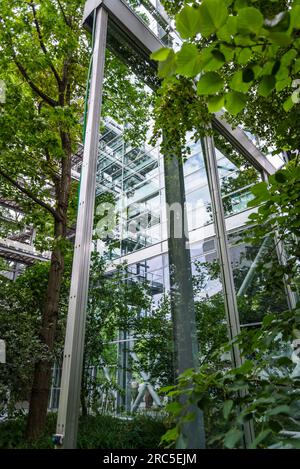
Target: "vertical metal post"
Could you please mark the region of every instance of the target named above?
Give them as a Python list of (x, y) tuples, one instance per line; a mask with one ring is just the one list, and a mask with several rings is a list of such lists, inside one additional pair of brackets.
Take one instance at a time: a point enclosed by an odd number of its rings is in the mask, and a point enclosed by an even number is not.
[[(220, 183), (214, 141), (213, 137), (205, 137), (202, 143), (208, 181), (213, 211), (218, 253), (220, 262), (222, 283), (227, 317), (228, 332), (230, 341), (234, 340), (240, 332), (240, 323), (238, 310), (237, 299), (234, 283), (233, 272), (230, 258), (230, 254), (227, 237), (224, 209), (222, 200)], [(247, 422), (244, 426), (244, 441), (246, 448), (250, 445), (254, 437), (253, 422)], [(239, 348), (237, 344), (233, 344), (231, 352), (233, 367), (239, 367), (242, 363), (242, 359)]]
[(76, 448), (80, 402), (80, 394), (83, 358), (89, 278), (95, 198), (96, 176), (102, 96), (106, 45), (108, 16), (105, 8), (99, 7), (96, 16), (96, 27), (90, 93), (90, 99), (82, 168), (80, 197), (78, 214), (71, 285), (65, 344), (60, 398), (57, 425), (57, 433), (64, 436), (63, 445), (64, 449)]
[(131, 408), (131, 390), (130, 385), (131, 381), (130, 360), (130, 334), (126, 331), (119, 331), (118, 355), (118, 359), (117, 380), (119, 389), (117, 393), (117, 412), (130, 412)]
[[(225, 300), (225, 304), (227, 316), (229, 339), (232, 340), (240, 333), (240, 325), (238, 309), (232, 269), (230, 257), (230, 253), (228, 245), (224, 211), (222, 199), (214, 141), (212, 137), (207, 137), (203, 139), (204, 154), (213, 212), (218, 252), (221, 270), (221, 274), (223, 285), (223, 289)], [(235, 344), (232, 349), (232, 359), (234, 368), (240, 366), (242, 362), (240, 352), (238, 347)]]
[[(187, 235), (187, 217), (185, 207), (185, 188), (182, 156), (170, 153), (164, 155), (165, 188), (168, 217), (168, 250), (170, 275), (171, 305), (173, 325), (173, 334), (175, 358), (175, 369), (176, 377), (188, 369), (194, 369), (198, 367), (198, 345), (195, 314), (191, 262), (189, 246)], [(196, 420), (186, 424), (183, 430), (184, 447), (188, 449), (201, 449), (205, 447), (205, 436), (202, 410), (194, 408), (190, 411), (196, 413)], [(171, 212), (173, 207), (175, 211)], [(171, 214), (173, 212), (173, 221)]]

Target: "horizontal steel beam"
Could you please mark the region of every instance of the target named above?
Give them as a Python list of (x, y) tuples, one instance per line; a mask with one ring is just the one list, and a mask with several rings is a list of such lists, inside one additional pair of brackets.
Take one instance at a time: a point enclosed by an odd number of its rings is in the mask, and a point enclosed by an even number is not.
[(265, 172), (269, 175), (275, 174), (276, 169), (250, 140), (242, 129), (238, 127), (234, 129), (218, 114), (214, 116), (212, 124), (214, 129), (218, 131), (233, 146), (240, 154), (244, 156), (246, 160), (250, 162), (255, 168), (261, 172)]
[(109, 20), (108, 23), (107, 44), (107, 48), (129, 66), (142, 81), (153, 89), (157, 89), (160, 83), (156, 72), (158, 63), (150, 59), (152, 53), (164, 46), (163, 44), (145, 23), (122, 0), (88, 0), (86, 4), (84, 13), (83, 24), (88, 30), (92, 30), (93, 18), (93, 12), (95, 8), (103, 7), (107, 11)]
[[(124, 38), (125, 42), (128, 42), (140, 55), (142, 51), (146, 54), (146, 58), (151, 62), (149, 56), (163, 45), (147, 25), (130, 9), (128, 5), (121, 0), (87, 0), (85, 7), (83, 21), (83, 25), (89, 29), (92, 30), (93, 13), (94, 9), (102, 6), (107, 10), (109, 17), (108, 29), (112, 24), (117, 27)], [(158, 67), (156, 62), (152, 62), (154, 70)]]
[(0, 239), (0, 257), (4, 258), (7, 260), (22, 263), (29, 265), (35, 262), (40, 261), (45, 262), (50, 260), (50, 253), (40, 253), (33, 247), (27, 244), (21, 243), (7, 239)]

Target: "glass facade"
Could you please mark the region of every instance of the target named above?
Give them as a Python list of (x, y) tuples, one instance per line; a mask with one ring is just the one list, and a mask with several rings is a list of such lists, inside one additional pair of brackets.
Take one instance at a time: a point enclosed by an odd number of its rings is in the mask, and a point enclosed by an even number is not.
[[(165, 291), (169, 289), (169, 273), (167, 244), (168, 234), (163, 162), (158, 146), (153, 148), (146, 144), (142, 147), (134, 147), (124, 139), (122, 128), (112, 120), (108, 118), (100, 141), (97, 179), (96, 206), (100, 206), (108, 197), (112, 198), (116, 214), (116, 225), (108, 243), (108, 238), (97, 239), (97, 250), (116, 262), (126, 261), (133, 276), (148, 281), (151, 286), (154, 301), (157, 305)], [(248, 202), (252, 199), (251, 186), (262, 179), (260, 174), (240, 155), (220, 137), (216, 135), (216, 150), (222, 196), (229, 238), (231, 259), (234, 271), (235, 286), (237, 294), (242, 286), (243, 297), (249, 293), (250, 287), (244, 288), (243, 282), (259, 251), (259, 247), (248, 246), (241, 238), (248, 216), (254, 209), (248, 208)], [(195, 143), (189, 142), (190, 153), (184, 164), (186, 206), (193, 274), (198, 275), (200, 269), (207, 269), (206, 264), (218, 262), (210, 196), (201, 142)], [(204, 298), (223, 292), (220, 279), (207, 276), (207, 280), (199, 294)], [(257, 322), (262, 316), (252, 311), (250, 306), (246, 312), (242, 304), (241, 322)], [(260, 286), (256, 286), (252, 291), (258, 291)], [(255, 276), (251, 280), (258, 282)], [(239, 304), (244, 302), (239, 298)]]

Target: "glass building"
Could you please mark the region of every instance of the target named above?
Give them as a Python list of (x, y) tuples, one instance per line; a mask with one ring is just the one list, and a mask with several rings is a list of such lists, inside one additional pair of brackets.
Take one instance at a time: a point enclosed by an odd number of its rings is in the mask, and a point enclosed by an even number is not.
[[(256, 266), (268, 246), (274, 244), (273, 238), (264, 240), (256, 247), (248, 246), (242, 235), (251, 212), (258, 208), (248, 208), (252, 185), (274, 173), (276, 169), (253, 143), (242, 129), (232, 129), (221, 116), (213, 116), (214, 139), (206, 136), (200, 143), (187, 140), (190, 152), (183, 165), (175, 164), (173, 170), (160, 153), (160, 147), (152, 148), (146, 143), (137, 147), (123, 138), (123, 130), (112, 118), (105, 121), (105, 130), (99, 139), (100, 117), (106, 47), (123, 61), (143, 84), (155, 92), (159, 85), (155, 65), (150, 55), (166, 44), (180, 45), (180, 39), (158, 1), (148, 0), (140, 2), (141, 8), (137, 14), (128, 7), (129, 2), (121, 0), (89, 0), (86, 4), (84, 22), (85, 28), (95, 31), (90, 93), (90, 105), (81, 176), (81, 185), (69, 308), (62, 375), (62, 386), (58, 413), (57, 432), (65, 434), (65, 448), (74, 447), (78, 422), (80, 375), (84, 346), (84, 334), (90, 265), (90, 246), (112, 260), (107, 274), (113, 273), (117, 265), (126, 262), (133, 277), (149, 280), (154, 303), (158, 303), (166, 291), (173, 293), (178, 287), (179, 303), (172, 306), (177, 319), (174, 323), (174, 345), (181, 333), (180, 341), (187, 347), (180, 357), (179, 372), (194, 367), (196, 331), (191, 305), (193, 293), (191, 272), (196, 273), (199, 265), (218, 262), (221, 274), (208, 279), (199, 295), (210, 298), (222, 292), (230, 340), (236, 337), (241, 326), (256, 326), (273, 303), (278, 309), (286, 308), (287, 304), (284, 290), (277, 292), (277, 298), (264, 298), (261, 288), (262, 280), (256, 273)], [(125, 343), (130, 342), (129, 331), (121, 331), (117, 339), (119, 360), (118, 381), (125, 392), (122, 404), (128, 409), (127, 389), (130, 378)], [(174, 231), (170, 231), (170, 218), (183, 221), (184, 234), (176, 246)], [(143, 387), (131, 409), (135, 411), (145, 390), (151, 390), (148, 376), (143, 375)], [(232, 346), (232, 366), (238, 366), (242, 363), (238, 347)], [(254, 292), (260, 292), (260, 299), (268, 306), (260, 309), (250, 301)], [(172, 199), (179, 202), (175, 208), (165, 203)], [(69, 415), (75, 415), (69, 427), (65, 425)], [(106, 225), (109, 229), (103, 231), (103, 215)], [(244, 307), (238, 307), (244, 297)], [(249, 423), (248, 435), (251, 442)]]

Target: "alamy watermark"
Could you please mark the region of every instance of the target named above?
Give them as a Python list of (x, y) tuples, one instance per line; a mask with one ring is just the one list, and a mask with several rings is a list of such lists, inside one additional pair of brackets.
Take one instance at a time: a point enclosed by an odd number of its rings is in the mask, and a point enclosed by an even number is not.
[(121, 238), (123, 233), (133, 241), (139, 239), (158, 225), (163, 225), (165, 232), (168, 237), (179, 239), (188, 239), (189, 237), (189, 224), (197, 225), (197, 218), (202, 217), (210, 220), (211, 212), (210, 206), (201, 201), (194, 203), (185, 203), (183, 207), (178, 202), (171, 205), (166, 204), (163, 211), (160, 206), (155, 208), (151, 207), (147, 207), (142, 203), (136, 203), (132, 204), (124, 195), (117, 204), (106, 202), (101, 203), (97, 206), (96, 213), (97, 220), (95, 225), (94, 234), (97, 238), (103, 240), (112, 239), (117, 240)]

